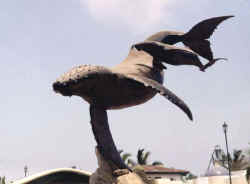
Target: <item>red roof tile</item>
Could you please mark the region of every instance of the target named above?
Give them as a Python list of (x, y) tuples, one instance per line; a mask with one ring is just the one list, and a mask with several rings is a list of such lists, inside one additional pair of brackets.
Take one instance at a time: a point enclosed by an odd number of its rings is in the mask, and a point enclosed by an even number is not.
[(143, 167), (145, 172), (148, 173), (167, 173), (165, 174), (169, 173), (168, 174), (172, 173), (181, 174), (185, 174), (189, 173), (189, 171), (178, 169), (170, 168), (166, 168), (162, 166), (145, 165), (144, 165), (141, 167)]

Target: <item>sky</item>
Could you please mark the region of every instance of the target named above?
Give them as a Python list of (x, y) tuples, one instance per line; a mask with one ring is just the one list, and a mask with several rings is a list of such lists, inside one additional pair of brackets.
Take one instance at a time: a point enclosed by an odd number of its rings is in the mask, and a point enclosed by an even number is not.
[(171, 167), (188, 170), (198, 175), (205, 172), (215, 144), (225, 148), (224, 136), (222, 126), (224, 121), (229, 125), (228, 140), (230, 150), (246, 148), (250, 139), (250, 71), (250, 39), (249, 12), (250, 4), (248, 0), (230, 1), (204, 0), (200, 1), (186, 0), (179, 1), (169, 0), (108, 0), (9, 0), (0, 2), (0, 71), (1, 90), (0, 95), (1, 126), (0, 141), (0, 175), (14, 180), (24, 176), (24, 166), (28, 165), (29, 175), (49, 169), (76, 166), (84, 170), (93, 172), (97, 167), (97, 163), (94, 150), (96, 144), (90, 126), (89, 105), (78, 97), (67, 98), (54, 93), (52, 89), (52, 83), (63, 73), (75, 66), (83, 64), (100, 65), (109, 67), (118, 64), (126, 57), (132, 44), (142, 41), (152, 34), (162, 30), (188, 31), (192, 26), (204, 19), (217, 16), (230, 15), (235, 15), (235, 17), (223, 22), (214, 33), (211, 39), (212, 47), (215, 57), (226, 57), (229, 61), (219, 62), (204, 73), (200, 72), (197, 68), (189, 66), (167, 66), (164, 85), (170, 89), (187, 103), (193, 113), (194, 121), (190, 122), (183, 112), (164, 98), (158, 95), (145, 104), (121, 110), (114, 110), (108, 112), (111, 131), (118, 148), (133, 154), (134, 158), (138, 149), (143, 148), (151, 152), (150, 162), (158, 160), (164, 163), (166, 167)]

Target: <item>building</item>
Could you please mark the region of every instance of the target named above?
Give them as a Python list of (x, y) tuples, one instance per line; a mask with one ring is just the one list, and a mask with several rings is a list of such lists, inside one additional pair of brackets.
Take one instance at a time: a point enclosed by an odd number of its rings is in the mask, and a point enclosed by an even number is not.
[(92, 174), (86, 171), (70, 168), (57, 168), (59, 169), (54, 169), (41, 172), (24, 178), (20, 180), (15, 181), (13, 184), (59, 184), (88, 184), (89, 182), (89, 177)]
[(144, 171), (148, 177), (148, 178), (155, 179), (166, 178), (172, 180), (181, 180), (182, 178), (183, 177), (190, 173), (189, 171), (179, 169), (171, 168), (166, 168), (162, 166), (145, 165), (141, 166), (143, 167)]

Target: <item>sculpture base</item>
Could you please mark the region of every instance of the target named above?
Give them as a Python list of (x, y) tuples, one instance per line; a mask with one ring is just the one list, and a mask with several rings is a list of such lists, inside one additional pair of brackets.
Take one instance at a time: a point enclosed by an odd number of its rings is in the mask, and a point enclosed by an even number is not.
[(119, 170), (121, 169), (114, 170), (111, 168), (115, 168), (111, 165), (105, 160), (99, 152), (97, 148), (96, 149), (96, 155), (98, 162), (98, 166), (99, 166), (95, 172), (91, 175), (89, 180), (89, 184), (152, 184), (155, 182), (151, 181), (147, 181), (147, 179), (139, 174), (135, 172), (130, 172), (129, 170), (125, 169)]

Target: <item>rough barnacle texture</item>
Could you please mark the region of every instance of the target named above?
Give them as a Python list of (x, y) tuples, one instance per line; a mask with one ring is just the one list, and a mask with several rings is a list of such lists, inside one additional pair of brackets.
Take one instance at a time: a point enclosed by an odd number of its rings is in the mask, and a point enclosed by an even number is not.
[[(117, 170), (112, 173), (112, 170), (109, 163), (105, 160), (103, 158), (99, 153), (97, 149), (96, 150), (96, 154), (99, 168), (91, 175), (89, 182), (89, 184), (154, 184), (154, 182), (155, 181), (146, 179), (145, 174), (145, 172), (143, 175), (143, 171), (136, 169), (136, 171), (134, 172), (130, 172), (125, 170)], [(113, 173), (119, 173), (118, 176)]]
[(72, 82), (76, 82), (84, 78), (86, 78), (90, 75), (95, 74), (95, 73), (101, 75), (99, 74), (109, 73), (112, 71), (110, 70), (105, 67), (99, 66), (85, 65), (81, 65), (73, 68), (69, 71), (60, 76), (56, 81), (57, 82), (65, 83)]
[(94, 104), (102, 107), (106, 109), (119, 109), (140, 104), (152, 98), (157, 92), (149, 88), (145, 88), (144, 84), (136, 81), (131, 77), (127, 76), (126, 74), (120, 73), (114, 69), (109, 69), (105, 67), (101, 66), (81, 65), (82, 66), (75, 67), (66, 73), (63, 74), (53, 85), (54, 90), (60, 93), (65, 96), (70, 96), (74, 95), (82, 97), (85, 100), (90, 104)]

